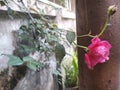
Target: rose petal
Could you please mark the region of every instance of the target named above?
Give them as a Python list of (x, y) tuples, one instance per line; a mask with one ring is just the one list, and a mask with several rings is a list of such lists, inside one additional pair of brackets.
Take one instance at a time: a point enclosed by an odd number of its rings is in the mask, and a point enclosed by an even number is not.
[(91, 41), (93, 43), (89, 45), (88, 48), (88, 49), (92, 49), (97, 43), (101, 41), (98, 37), (93, 38)]
[(97, 37), (94, 38), (90, 41), (92, 42), (88, 47), (89, 53), (88, 51), (85, 55), (85, 61), (89, 69), (92, 69), (95, 65), (99, 63), (103, 63), (107, 61), (109, 59), (108, 55), (109, 57), (109, 53), (112, 46), (111, 46), (109, 42), (104, 40), (105, 41), (102, 41)]
[(88, 54), (85, 54), (85, 62), (87, 65), (90, 70), (92, 67), (90, 61)]

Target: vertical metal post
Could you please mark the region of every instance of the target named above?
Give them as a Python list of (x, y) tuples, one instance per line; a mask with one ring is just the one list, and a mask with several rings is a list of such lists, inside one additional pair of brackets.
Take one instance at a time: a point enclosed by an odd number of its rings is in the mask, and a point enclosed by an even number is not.
[[(104, 22), (106, 18), (106, 13), (108, 6), (113, 5), (111, 4), (116, 4), (116, 5), (118, 8), (117, 13), (112, 17), (111, 22), (112, 25), (108, 27), (104, 34), (102, 35), (101, 39), (103, 39), (107, 40), (111, 43), (112, 47), (110, 54), (110, 60), (105, 63), (96, 65), (94, 69), (93, 70), (89, 70), (87, 67), (87, 66), (84, 61), (84, 53), (85, 53), (82, 49), (78, 48), (79, 74), (79, 84), (80, 90), (120, 90), (120, 1), (118, 0), (76, 0), (76, 9), (77, 35), (87, 34), (90, 30), (94, 36), (100, 32), (100, 29)], [(88, 46), (90, 42), (90, 38), (86, 37), (87, 38), (78, 38), (77, 43), (83, 45)]]

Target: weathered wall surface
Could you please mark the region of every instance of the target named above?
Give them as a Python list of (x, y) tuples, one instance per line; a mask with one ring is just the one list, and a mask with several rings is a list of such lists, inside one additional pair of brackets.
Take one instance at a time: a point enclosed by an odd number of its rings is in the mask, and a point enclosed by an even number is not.
[[(27, 15), (25, 15), (22, 13), (20, 13), (13, 18), (15, 19), (10, 19), (7, 14), (7, 13), (4, 8), (4, 10), (0, 10), (0, 42), (0, 69), (0, 73), (8, 68), (7, 61), (8, 63), (8, 58), (6, 56), (2, 55), (1, 54), (13, 54), (13, 53), (17, 46), (16, 45), (17, 37), (15, 32), (18, 30), (21, 25), (26, 23), (29, 20)], [(54, 90), (56, 87), (54, 85), (53, 73), (56, 67), (56, 61), (54, 56), (51, 56), (51, 60), (48, 62), (49, 64), (46, 68), (41, 70), (40, 72), (36, 72), (27, 70), (27, 72), (24, 78), (20, 80), (20, 81), (14, 89), (15, 90)], [(55, 11), (56, 14), (53, 15), (52, 19), (57, 23), (60, 28), (67, 29), (74, 29), (75, 31), (75, 18), (68, 18), (66, 17), (67, 15), (63, 18), (62, 19), (62, 12), (60, 11)], [(70, 52), (74, 49), (71, 48), (71, 49), (66, 46), (67, 47), (67, 51)], [(9, 70), (8, 74), (11, 75), (12, 71), (12, 70), (10, 67)], [(61, 13), (60, 15), (54, 16), (55, 15), (59, 13), (57, 12)], [(3, 86), (1, 84), (0, 82), (0, 86)], [(40, 56), (43, 57), (45, 56)], [(1, 90), (1, 87), (0, 88)]]
[[(20, 25), (26, 22), (26, 18), (25, 17), (21, 18), (19, 17), (15, 17), (13, 20), (9, 18), (6, 12), (4, 11), (0, 11), (1, 15), (0, 16), (0, 43), (1, 41), (0, 46), (0, 55), (2, 54), (13, 54), (14, 49), (15, 51), (16, 44), (16, 40), (14, 31), (17, 31), (19, 29)], [(0, 68), (0, 72), (4, 70), (4, 69), (8, 67), (7, 64), (8, 58), (6, 56), (2, 55), (3, 56), (0, 56), (0, 64), (1, 62), (0, 66), (1, 70)]]

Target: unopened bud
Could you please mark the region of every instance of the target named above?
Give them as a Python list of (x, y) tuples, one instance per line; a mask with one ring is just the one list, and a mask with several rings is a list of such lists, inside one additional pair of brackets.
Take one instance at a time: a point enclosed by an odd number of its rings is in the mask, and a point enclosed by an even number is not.
[(117, 10), (117, 7), (115, 5), (111, 5), (110, 7), (109, 5), (108, 11), (109, 12), (107, 12), (109, 16), (113, 15)]

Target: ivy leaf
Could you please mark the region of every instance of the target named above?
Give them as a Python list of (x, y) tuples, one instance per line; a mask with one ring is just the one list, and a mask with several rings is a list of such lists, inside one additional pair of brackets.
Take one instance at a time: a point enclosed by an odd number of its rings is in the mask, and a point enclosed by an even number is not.
[(28, 34), (27, 30), (27, 26), (26, 25), (22, 25), (19, 29), (18, 31), (19, 35), (24, 34)]
[(33, 64), (37, 66), (37, 68), (39, 68), (44, 66), (44, 64), (38, 61), (35, 60), (31, 62)]
[(57, 42), (60, 41), (56, 36), (52, 35), (48, 35), (47, 38), (47, 40), (46, 40), (50, 45), (54, 45), (56, 41)]
[(75, 39), (75, 32), (69, 31), (67, 31), (66, 38), (71, 45), (72, 41), (73, 43)]
[(37, 69), (36, 65), (32, 63), (29, 62), (29, 64), (28, 62), (26, 66), (32, 70), (36, 71)]
[(61, 62), (63, 58), (64, 57), (66, 52), (65, 53), (65, 49), (64, 46), (58, 43), (55, 48), (55, 50), (56, 58)]
[(26, 66), (31, 69), (35, 71), (41, 67), (44, 67), (44, 64), (40, 63), (39, 61), (33, 60), (31, 61), (29, 61)]
[(27, 30), (27, 26), (26, 25), (22, 25), (20, 28), (20, 30), (26, 31)]
[(7, 55), (9, 58), (8, 65), (15, 66), (22, 65), (23, 63), (23, 62), (19, 57), (12, 55)]
[(26, 66), (31, 69), (35, 71), (39, 68), (45, 66), (43, 64), (38, 61), (34, 60), (32, 57), (29, 56), (23, 57), (23, 61), (28, 63), (27, 64)]
[(36, 48), (25, 45), (21, 44), (21, 47), (26, 51), (24, 52), (29, 53), (35, 50), (35, 49)]
[(28, 56), (24, 57), (23, 58), (24, 63), (25, 62), (29, 61), (33, 61), (34, 59), (32, 57)]
[(14, 11), (9, 7), (8, 6), (7, 13), (10, 18), (10, 19), (14, 19), (13, 16)]

